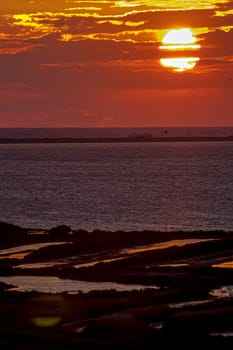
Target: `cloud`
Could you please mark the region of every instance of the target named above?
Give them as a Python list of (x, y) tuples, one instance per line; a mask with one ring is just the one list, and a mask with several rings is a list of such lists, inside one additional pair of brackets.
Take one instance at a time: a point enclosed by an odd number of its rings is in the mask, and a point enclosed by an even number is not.
[(52, 128), (55, 124), (57, 127), (84, 127), (89, 124), (89, 127), (97, 127), (102, 126), (104, 122), (108, 119), (101, 114), (101, 113), (94, 111), (82, 109), (74, 108), (75, 107), (72, 108), (65, 108), (67, 109), (53, 111), (47, 114), (44, 118), (44, 123), (45, 121), (47, 126), (52, 126)]
[(4, 81), (0, 82), (0, 96), (1, 108), (5, 105), (11, 105), (13, 101), (13, 103), (21, 102), (25, 103), (26, 101), (31, 100), (40, 99), (44, 97), (43, 93), (39, 92), (32, 88), (28, 85), (20, 82), (2, 82)]
[[(80, 9), (73, 13), (49, 11), (16, 14), (4, 16), (4, 29), (6, 35), (16, 35), (25, 39), (42, 37), (50, 33), (59, 33), (61, 41), (65, 36), (71, 40), (96, 39), (108, 39), (112, 36), (112, 40), (135, 40), (135, 33), (138, 34), (139, 43), (141, 37), (150, 31), (155, 33), (160, 30), (164, 30), (175, 27), (209, 28), (232, 27), (232, 22), (233, 14), (224, 15), (221, 11), (219, 6), (217, 14), (215, 9), (197, 9), (166, 11), (159, 11), (151, 10), (152, 5), (148, 10), (144, 10), (130, 11), (122, 14), (121, 12), (112, 13), (110, 10), (109, 15), (97, 13), (83, 13)], [(156, 36), (151, 36), (147, 39), (156, 41)], [(120, 8), (125, 8), (122, 4)]]
[[(1, 68), (0, 87), (1, 110), (0, 115), (0, 125), (20, 126), (119, 126), (175, 124), (198, 122), (211, 123), (211, 114), (217, 120), (217, 113), (224, 112), (226, 122), (230, 122), (232, 114), (232, 87), (229, 79), (232, 71), (233, 15), (231, 11), (232, 2), (217, 2), (205, 0), (205, 4), (191, 0), (187, 2), (176, 1), (170, 2), (164, 0), (160, 2), (139, 0), (135, 1), (126, 0), (122, 1), (110, 0), (84, 1), (72, 0), (20, 1), (12, 0), (3, 2), (0, 9), (1, 16), (0, 33), (0, 64)], [(174, 55), (174, 52), (163, 53), (159, 50), (160, 40), (169, 28), (182, 27), (193, 27), (202, 49), (191, 53), (201, 58), (194, 70), (183, 74), (178, 74), (161, 67), (159, 63), (162, 54)], [(191, 117), (190, 122), (184, 118), (188, 113)], [(178, 54), (188, 55), (190, 52), (180, 52)]]

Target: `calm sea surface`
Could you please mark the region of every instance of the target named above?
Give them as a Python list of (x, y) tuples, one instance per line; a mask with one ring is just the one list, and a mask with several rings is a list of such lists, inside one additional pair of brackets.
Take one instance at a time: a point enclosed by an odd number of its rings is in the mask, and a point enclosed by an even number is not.
[(0, 145), (0, 220), (33, 228), (49, 228), (61, 224), (68, 224), (74, 229), (82, 228), (91, 231), (95, 229), (115, 230), (194, 230), (198, 229), (209, 230), (218, 229), (233, 230), (233, 142), (196, 142), (175, 143), (158, 143), (64, 144), (26, 144)]

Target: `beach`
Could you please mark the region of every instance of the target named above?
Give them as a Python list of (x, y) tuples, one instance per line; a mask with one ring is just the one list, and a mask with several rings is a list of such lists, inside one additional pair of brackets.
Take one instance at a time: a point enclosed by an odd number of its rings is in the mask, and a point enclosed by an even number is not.
[(92, 347), (99, 349), (116, 349), (120, 347), (124, 349), (197, 349), (232, 349), (233, 317), (232, 301), (233, 297), (232, 266), (233, 232), (216, 231), (176, 232), (157, 232), (151, 231), (117, 232), (72, 230), (64, 224), (49, 230), (37, 229), (26, 229), (1, 222), (0, 229), (1, 239), (0, 262), (1, 301), (0, 344), (3, 349), (35, 349), (56, 347), (60, 349), (88, 349)]

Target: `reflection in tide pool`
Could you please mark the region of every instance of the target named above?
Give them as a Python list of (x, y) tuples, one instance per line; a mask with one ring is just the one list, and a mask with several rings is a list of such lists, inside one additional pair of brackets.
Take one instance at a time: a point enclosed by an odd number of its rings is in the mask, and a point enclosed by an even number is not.
[(194, 307), (196, 306), (205, 304), (211, 302), (211, 300), (207, 300), (209, 299), (205, 300), (199, 300), (191, 301), (176, 303), (169, 304), (169, 307), (173, 309), (176, 309), (188, 307)]
[(43, 293), (64, 293), (62, 292), (76, 293), (80, 292), (87, 293), (93, 291), (115, 290), (118, 291), (126, 291), (141, 290), (150, 288), (155, 289), (159, 288), (155, 286), (135, 285), (133, 284), (129, 285), (110, 282), (91, 282), (75, 280), (63, 279), (53, 276), (16, 276), (4, 277), (0, 276), (0, 282), (16, 286), (10, 290), (22, 292), (28, 292), (35, 291)]
[(118, 257), (120, 258), (115, 258), (109, 259), (99, 260), (91, 262), (75, 265), (74, 267), (78, 269), (80, 268), (87, 267), (92, 267), (100, 263), (108, 264), (109, 263), (125, 259), (128, 257)]
[(164, 268), (168, 267), (172, 267), (176, 268), (189, 266), (189, 264), (187, 263), (175, 263), (173, 264), (159, 264), (158, 267), (166, 267)]
[(217, 268), (233, 268), (233, 261), (230, 261), (226, 262), (213, 265), (212, 266), (212, 267)]
[(233, 297), (233, 285), (228, 285), (230, 286), (223, 286), (220, 288), (212, 290), (209, 294), (215, 297), (222, 298), (226, 298)]
[(132, 254), (150, 251), (164, 249), (172, 247), (181, 247), (186, 245), (191, 244), (201, 243), (214, 240), (215, 239), (184, 239), (182, 240), (173, 240), (165, 242), (142, 246), (136, 247), (134, 248), (124, 249), (119, 253), (124, 254)]
[(210, 336), (221, 337), (233, 337), (233, 332), (218, 332), (214, 333), (210, 333)]
[(63, 261), (55, 261), (45, 262), (33, 263), (23, 264), (15, 266), (14, 267), (14, 268), (19, 269), (38, 269), (49, 268), (66, 264), (68, 262), (65, 260)]
[(16, 253), (7, 255), (3, 255), (1, 256), (0, 254), (0, 260), (11, 259), (22, 260), (32, 252), (23, 252), (21, 253)]
[[(23, 245), (16, 247), (0, 250), (0, 259), (15, 258), (19, 259), (23, 259), (24, 257), (32, 252), (40, 249), (46, 247), (54, 245), (59, 245), (68, 244), (72, 242), (46, 242), (44, 243), (37, 243), (33, 244)], [(20, 253), (25, 253), (23, 254), (18, 254)]]
[[(100, 263), (108, 264), (113, 262), (122, 260), (127, 259), (129, 255), (144, 252), (156, 250), (164, 249), (176, 246), (179, 247), (191, 244), (199, 243), (214, 240), (212, 239), (186, 239), (182, 240), (173, 240), (149, 245), (141, 246), (137, 246), (133, 248), (129, 248), (123, 249), (119, 251), (116, 257), (97, 260), (93, 260), (74, 265), (74, 267), (78, 269), (84, 267), (89, 268), (87, 267), (92, 267)], [(23, 269), (37, 269), (46, 268), (63, 265), (71, 262), (71, 260), (64, 259), (64, 260), (44, 262), (34, 263), (23, 264), (16, 266), (16, 268)], [(189, 265), (183, 262), (182, 264), (176, 264), (160, 265), (166, 267), (181, 267)]]

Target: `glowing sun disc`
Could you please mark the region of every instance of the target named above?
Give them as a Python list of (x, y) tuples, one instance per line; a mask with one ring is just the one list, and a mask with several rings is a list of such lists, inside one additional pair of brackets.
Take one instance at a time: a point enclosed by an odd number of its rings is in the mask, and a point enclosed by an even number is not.
[(196, 44), (195, 45), (191, 44), (179, 44), (174, 45), (163, 45), (159, 47), (162, 50), (174, 51), (179, 50), (196, 50), (200, 49), (200, 45)]
[(184, 28), (182, 29), (170, 30), (164, 37), (162, 41), (163, 44), (176, 45), (186, 45), (195, 43), (197, 39), (194, 37), (192, 31), (188, 28)]
[(188, 28), (183, 28), (181, 29), (175, 29), (168, 31), (162, 40), (162, 44), (159, 48), (163, 51), (167, 51), (171, 53), (176, 51), (175, 57), (167, 58), (160, 58), (160, 64), (164, 67), (170, 69), (177, 72), (181, 72), (193, 69), (201, 58), (197, 57), (189, 57), (190, 53), (186, 56), (183, 51), (192, 51), (200, 49), (200, 45), (196, 44), (197, 39), (194, 36), (193, 32)]
[(167, 68), (171, 68), (173, 71), (182, 72), (188, 70), (193, 69), (197, 63), (200, 59), (201, 58), (195, 57), (182, 57), (180, 58), (166, 58), (160, 59), (160, 61), (161, 65)]

